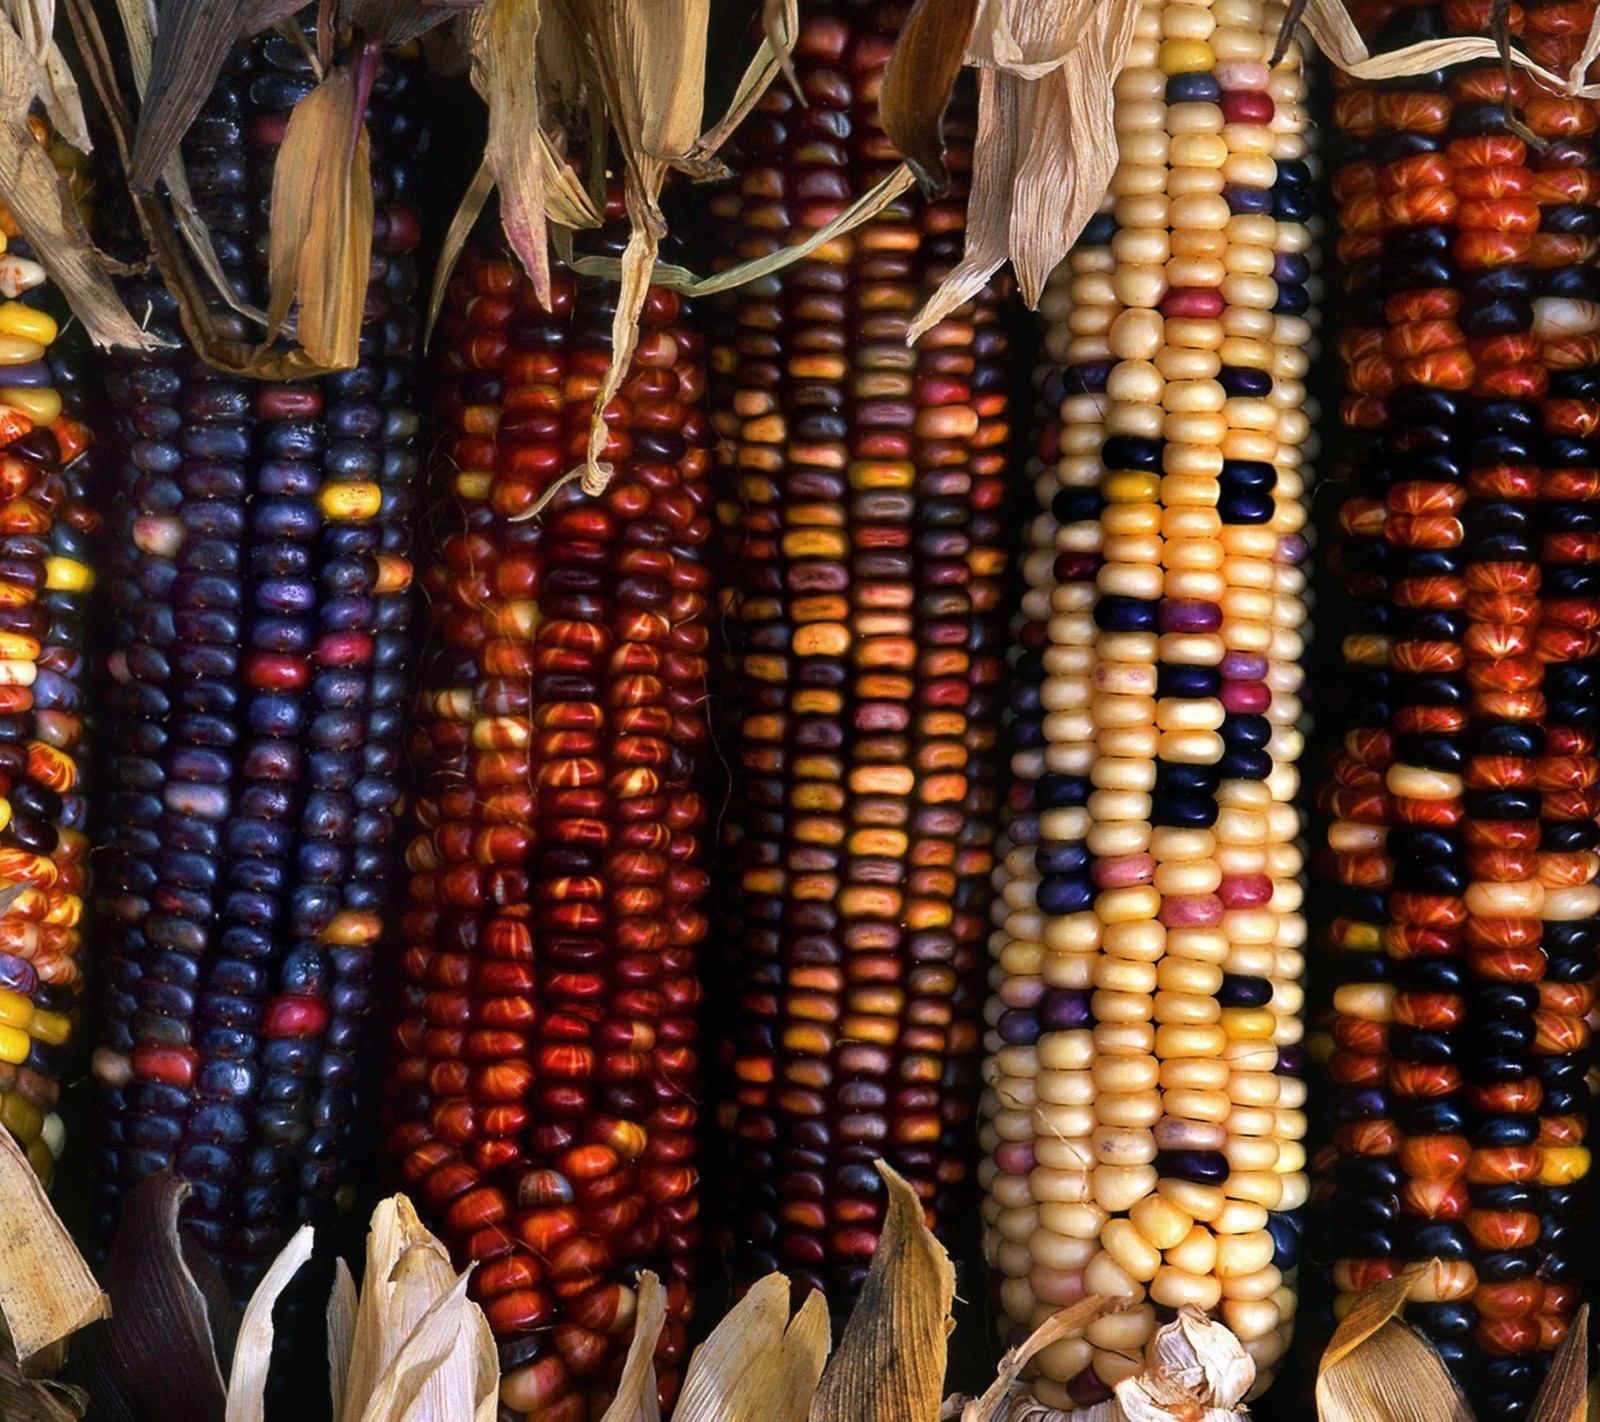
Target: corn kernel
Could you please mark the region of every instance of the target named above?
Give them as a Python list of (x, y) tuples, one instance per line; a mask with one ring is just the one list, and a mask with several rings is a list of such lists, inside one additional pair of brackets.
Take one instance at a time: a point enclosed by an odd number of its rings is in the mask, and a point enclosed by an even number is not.
[(66, 557), (54, 556), (46, 559), (46, 587), (52, 591), (85, 592), (92, 588), (95, 580), (93, 569), (86, 564)]
[(317, 502), (325, 518), (336, 521), (351, 521), (376, 517), (382, 506), (382, 492), (380, 486), (370, 481), (331, 482), (318, 491)]
[(56, 340), (58, 332), (57, 324), (48, 313), (15, 301), (0, 303), (0, 334), (21, 338), (46, 346)]

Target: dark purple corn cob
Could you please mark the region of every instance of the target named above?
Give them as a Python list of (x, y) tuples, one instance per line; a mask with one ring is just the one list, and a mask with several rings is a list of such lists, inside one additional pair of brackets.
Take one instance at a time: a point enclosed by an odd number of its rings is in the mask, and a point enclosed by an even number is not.
[[(368, 112), (377, 217), (366, 317), (356, 369), (292, 384), (255, 382), (206, 368), (182, 339), (172, 299), (153, 277), (128, 293), (134, 310), (149, 302), (155, 328), (178, 342), (173, 351), (111, 360), (105, 385), (113, 411), (106, 473), (112, 489), (110, 792), (102, 813), (109, 968), (95, 1069), (101, 1088), (100, 1225), (113, 1227), (123, 1191), (148, 1173), (173, 1167), (195, 1188), (187, 1217), (237, 1289), (251, 1284), (293, 1226), (336, 1201), (349, 1175), (361, 1047), (372, 1008), (373, 957), (399, 859), (391, 843), (399, 804), (410, 612), (410, 520), (419, 463), (413, 393), (419, 350), (415, 186), (419, 79), (393, 63), (380, 76)], [(314, 83), (302, 55), (276, 35), (237, 50), (186, 144), (190, 175), (222, 261), (241, 293), (259, 300), (265, 277), (261, 249), (275, 158), (293, 105)]]

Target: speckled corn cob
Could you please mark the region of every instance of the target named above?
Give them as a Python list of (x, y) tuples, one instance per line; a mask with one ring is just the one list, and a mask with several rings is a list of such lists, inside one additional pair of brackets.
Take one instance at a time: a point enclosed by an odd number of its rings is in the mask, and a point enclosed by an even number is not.
[(711, 527), (703, 346), (677, 296), (652, 291), (632, 368), (609, 415), (612, 483), (594, 499), (571, 483), (532, 519), (533, 504), (584, 457), (593, 400), (608, 367), (615, 289), (556, 272), (550, 313), (508, 253), (470, 249), (454, 275), (436, 343), (449, 475), (440, 482), (440, 545), (424, 576), (434, 635), (417, 714), (418, 833), (412, 841), (390, 1147), (403, 1183), (462, 1261), (477, 1261), (472, 1287), (501, 1343), (503, 1419), (578, 1422), (603, 1412), (629, 1344), (639, 1271), (651, 1268), (666, 1285), (669, 1316), (656, 1356), (662, 1406), (671, 1404), (685, 1350), (698, 1231), (696, 1070), (697, 950), (705, 931), (701, 796), (711, 580), (701, 558)]
[[(202, 365), (183, 340), (171, 299), (153, 277), (129, 289), (131, 306), (151, 305), (154, 329), (179, 342), (172, 351), (108, 361), (105, 384), (113, 413), (105, 472), (112, 495), (109, 740), (112, 778), (96, 842), (103, 845), (102, 899), (109, 926), (107, 979), (94, 1069), (101, 1088), (101, 1226), (112, 1227), (124, 1189), (152, 1171), (173, 1167), (195, 1187), (185, 1215), (237, 1289), (247, 1289), (295, 1224), (332, 1204), (351, 1175), (360, 1049), (372, 1014), (374, 953), (397, 862), (390, 841), (401, 796), (402, 722), (409, 650), (409, 528), (416, 476), (417, 218), (411, 203), (419, 81), (397, 63), (380, 78), (369, 114), (377, 213), (361, 363), (349, 372), (285, 386), (229, 377)], [(247, 292), (260, 295), (259, 248), (274, 159), (292, 105), (314, 82), (299, 51), (277, 36), (238, 50), (187, 142), (190, 177), (224, 265)]]
[[(1578, 1206), (1587, 1167), (1589, 1027), (1600, 927), (1596, 659), (1600, 646), (1600, 545), (1592, 506), (1600, 491), (1600, 468), (1590, 438), (1600, 423), (1598, 105), (1548, 94), (1517, 72), (1508, 96), (1533, 143), (1506, 125), (1507, 75), (1493, 63), (1381, 87), (1342, 81), (1335, 114), (1354, 154), (1335, 179), (1349, 324), (1340, 337), (1352, 460), (1337, 563), (1351, 584), (1344, 649), (1351, 668), (1350, 729), (1326, 797), (1331, 865), (1346, 897), (1331, 935), (1336, 977), (1330, 1047), (1338, 1126), (1326, 1164), (1338, 1300), (1418, 1259), (1443, 1261), (1417, 1284), (1407, 1316), (1440, 1350), (1485, 1415), (1521, 1417), (1578, 1305)], [(1375, 51), (1418, 39), (1484, 31), (1489, 5), (1362, 4), (1354, 15)], [(1593, 7), (1534, 3), (1509, 11), (1514, 37), (1540, 62), (1565, 74), (1580, 53)]]
[[(0, 462), (0, 882), (11, 901), (0, 915), (0, 1123), (19, 1140), (40, 1176), (49, 1184), (63, 1143), (60, 1119), (54, 1112), (82, 983), (79, 953), (87, 853), (80, 769), (83, 747), (84, 616), (93, 579), (85, 537), (99, 527), (83, 488), (87, 431), (62, 412), (63, 371), (56, 319), (44, 308), (51, 290), (9, 215), (0, 210)], [(59, 142), (52, 151), (80, 199), (89, 186), (79, 156)], [(41, 144), (52, 142), (45, 125), (34, 123)]]
[[(961, 248), (964, 196), (924, 204), (910, 198), (776, 278), (741, 289), (728, 306), (729, 330), (713, 356), (715, 414), (730, 455), (719, 510), (731, 555), (725, 611), (735, 657), (724, 695), (733, 715), (733, 801), (727, 816), (732, 1097), (722, 1107), (735, 1165), (724, 1234), (739, 1279), (782, 1268), (801, 1289), (822, 1288), (837, 1316), (847, 1312), (864, 1277), (882, 1220), (883, 1189), (870, 1161), (880, 1155), (914, 1185), (936, 1229), (952, 1229), (968, 1159), (972, 1089), (967, 1060), (977, 1038), (975, 986), (992, 859), (1001, 590), (1009, 541), (1003, 524), (1009, 396), (997, 290), (989, 290), (907, 350), (907, 323)], [(894, 155), (875, 122), (878, 79), (905, 6), (843, 0), (806, 7), (795, 59), (808, 108), (776, 85), (736, 141), (744, 148), (737, 188), (714, 199), (711, 216), (744, 259), (830, 221), (849, 199), (887, 171)], [(961, 134), (952, 149), (958, 175), (971, 160)]]
[(1259, 1391), (1287, 1345), (1295, 1304), (1299, 1206), (1306, 1196), (1299, 1050), (1303, 923), (1296, 763), (1301, 749), (1306, 461), (1314, 450), (1304, 379), (1314, 347), (1304, 79), (1297, 54), (1267, 70), (1283, 7), (1247, 0), (1194, 4), (1147, 0), (1115, 96), (1120, 159), (1106, 205), (1047, 289), (1042, 402), (1052, 418), (1038, 444), (1009, 718), (1015, 778), (1002, 854), (982, 1136), (987, 1244), (1007, 1324), (1018, 1336), (1088, 1293), (1128, 1297), (1135, 1305), (1040, 1353), (1033, 1393), (1050, 1408), (1095, 1404), (1132, 1371), (1158, 1325), (1184, 1303), (1215, 1311), (1257, 1361)]

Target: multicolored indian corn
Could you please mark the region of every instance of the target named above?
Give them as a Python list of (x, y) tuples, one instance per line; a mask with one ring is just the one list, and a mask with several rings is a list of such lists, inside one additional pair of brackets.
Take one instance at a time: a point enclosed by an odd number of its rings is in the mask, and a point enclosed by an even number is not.
[(712, 528), (703, 346), (677, 296), (652, 290), (631, 369), (608, 413), (611, 484), (596, 498), (570, 483), (533, 517), (535, 504), (584, 457), (593, 402), (609, 365), (616, 289), (556, 269), (549, 312), (509, 253), (480, 246), (464, 255), (451, 283), (436, 342), (447, 473), (438, 490), (438, 547), (424, 574), (432, 634), (413, 740), (419, 780), (406, 916), (390, 1149), (402, 1182), (461, 1260), (476, 1262), (472, 1287), (501, 1343), (502, 1419), (579, 1422), (603, 1412), (630, 1341), (639, 1271), (652, 1269), (666, 1286), (669, 1317), (655, 1356), (663, 1408), (674, 1398), (692, 1307), (690, 1284), (699, 1235), (696, 1148), (698, 948), (705, 932), (701, 794), (711, 582), (702, 555)]
[[(247, 1289), (297, 1222), (330, 1205), (350, 1175), (361, 1046), (372, 1014), (374, 953), (396, 865), (391, 840), (400, 801), (410, 613), (408, 548), (418, 460), (413, 390), (419, 340), (414, 188), (419, 78), (396, 63), (379, 80), (369, 113), (377, 217), (360, 365), (348, 372), (286, 386), (232, 377), (203, 366), (183, 338), (172, 299), (154, 277), (129, 284), (128, 298), (175, 347), (106, 362), (110, 604), (107, 740), (111, 775), (98, 832), (108, 960), (94, 1069), (101, 1088), (99, 1211), (109, 1234), (125, 1188), (156, 1169), (173, 1168), (194, 1186), (186, 1217), (237, 1290)], [(223, 264), (245, 293), (259, 295), (265, 281), (258, 249), (275, 156), (292, 104), (314, 84), (307, 59), (279, 36), (239, 48), (185, 146), (191, 183)]]
[(1048, 286), (1041, 398), (1051, 421), (1039, 437), (1008, 722), (1015, 780), (1001, 854), (981, 1139), (987, 1245), (1006, 1322), (1017, 1336), (1089, 1293), (1126, 1297), (1132, 1306), (1041, 1352), (1032, 1389), (1053, 1408), (1094, 1404), (1133, 1371), (1158, 1324), (1186, 1303), (1216, 1312), (1257, 1362), (1261, 1390), (1287, 1346), (1294, 1312), (1299, 1208), (1307, 1196), (1299, 1017), (1304, 938), (1296, 765), (1301, 749), (1306, 479), (1314, 412), (1303, 383), (1315, 345), (1305, 82), (1297, 52), (1268, 70), (1284, 7), (1255, 0), (1143, 1), (1127, 65), (1114, 87), (1119, 160), (1106, 204)]
[[(8, 214), (0, 210), (0, 471), (0, 874), (7, 906), (0, 913), (0, 1123), (16, 1137), (47, 1184), (63, 1144), (60, 1118), (54, 1112), (82, 983), (78, 954), (87, 865), (84, 796), (79, 780), (83, 747), (85, 613), (93, 578), (86, 538), (100, 526), (85, 491), (87, 431), (63, 412), (57, 322), (41, 303), (50, 294), (45, 275)], [(81, 201), (91, 184), (80, 155), (58, 141), (51, 152)], [(47, 126), (34, 122), (40, 144), (52, 146)]]
[[(780, 1268), (803, 1289), (821, 1288), (841, 1316), (862, 1284), (883, 1217), (884, 1187), (870, 1162), (881, 1155), (915, 1187), (935, 1228), (952, 1228), (970, 1151), (971, 1054), (978, 1037), (977, 981), (992, 865), (1006, 532), (1007, 346), (995, 288), (907, 348), (908, 322), (961, 252), (965, 202), (961, 192), (934, 203), (901, 198), (875, 220), (774, 277), (738, 290), (713, 359), (714, 407), (728, 457), (718, 510), (729, 552), (724, 619), (734, 652), (724, 697), (734, 716), (732, 801), (726, 815), (731, 1095), (720, 1107), (733, 1158), (725, 1236), (740, 1281)], [(807, 106), (776, 85), (739, 133), (739, 181), (709, 205), (736, 258), (756, 257), (825, 224), (896, 161), (877, 121), (877, 86), (906, 6), (865, 0), (805, 5), (795, 61)], [(962, 182), (970, 161), (970, 134), (957, 134), (952, 160)]]
[[(1339, 1302), (1412, 1261), (1439, 1260), (1414, 1287), (1406, 1319), (1428, 1336), (1469, 1390), (1479, 1416), (1521, 1417), (1578, 1308), (1579, 1207), (1588, 1170), (1589, 1041), (1600, 930), (1600, 759), (1597, 754), (1600, 635), (1600, 463), (1592, 439), (1600, 424), (1600, 105), (1551, 93), (1491, 62), (1379, 86), (1341, 79), (1334, 113), (1353, 154), (1335, 178), (1346, 325), (1339, 338), (1351, 459), (1334, 566), (1343, 583), (1348, 734), (1324, 795), (1330, 864), (1344, 899), (1328, 936), (1335, 978), (1329, 1048), (1336, 1130), (1324, 1163)], [(1358, 4), (1352, 13), (1375, 52), (1418, 39), (1483, 32), (1489, 0)], [(1507, 10), (1514, 40), (1539, 62), (1564, 74), (1580, 55), (1594, 7), (1536, 0)]]

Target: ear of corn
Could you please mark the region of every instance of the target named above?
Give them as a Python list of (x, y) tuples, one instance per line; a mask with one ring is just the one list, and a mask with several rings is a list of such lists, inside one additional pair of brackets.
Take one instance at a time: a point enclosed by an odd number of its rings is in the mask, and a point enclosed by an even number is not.
[[(84, 727), (84, 619), (93, 577), (86, 539), (99, 527), (84, 489), (88, 433), (63, 410), (63, 370), (57, 324), (41, 302), (50, 295), (43, 272), (7, 215), (0, 212), (0, 471), (0, 878), (8, 885), (0, 925), (0, 1123), (20, 1140), (37, 1172), (49, 1183), (63, 1143), (60, 1118), (54, 1112), (82, 983), (78, 954), (87, 865), (84, 789), (79, 781)], [(60, 143), (52, 151), (80, 197), (89, 184), (76, 154)], [(50, 144), (49, 130), (35, 123), (40, 143)]]
[(472, 1287), (500, 1341), (502, 1416), (566, 1422), (598, 1416), (616, 1383), (635, 1317), (639, 1271), (650, 1268), (665, 1284), (669, 1316), (656, 1354), (662, 1406), (675, 1395), (691, 1309), (690, 1274), (698, 1244), (696, 1031), (705, 877), (700, 846), (710, 579), (701, 555), (711, 530), (702, 344), (675, 295), (651, 292), (633, 365), (608, 416), (611, 484), (596, 498), (569, 484), (533, 519), (528, 514), (559, 477), (583, 462), (594, 399), (609, 363), (615, 290), (556, 269), (548, 313), (510, 254), (481, 248), (466, 253), (452, 281), (439, 330), (441, 411), (451, 472), (439, 488), (439, 546), (424, 575), (433, 628), (413, 745), (420, 778), (410, 868), (390, 1145), (402, 1182), (460, 1258), (477, 1262)]
[[(994, 289), (907, 349), (908, 322), (961, 250), (964, 195), (925, 204), (909, 199), (776, 277), (739, 290), (713, 358), (716, 417), (729, 456), (718, 509), (730, 555), (724, 610), (733, 654), (725, 695), (734, 724), (732, 802), (726, 816), (732, 1085), (721, 1119), (733, 1151), (723, 1236), (740, 1281), (780, 1268), (803, 1289), (821, 1288), (841, 1316), (862, 1284), (883, 1218), (884, 1192), (871, 1160), (881, 1155), (914, 1186), (937, 1229), (951, 1229), (970, 1150), (970, 1055), (977, 1038), (976, 982), (992, 864), (994, 754), (1005, 550), (1006, 343)], [(877, 84), (905, 6), (843, 2), (805, 6), (795, 60), (807, 107), (775, 85), (736, 141), (744, 150), (737, 187), (712, 200), (712, 221), (745, 259), (827, 223), (895, 160), (877, 124)], [(956, 137), (951, 165), (963, 176), (971, 162), (968, 136)]]
[[(377, 217), (361, 363), (352, 371), (292, 385), (251, 382), (205, 368), (184, 342), (172, 300), (153, 277), (129, 292), (175, 349), (107, 361), (111, 506), (109, 704), (105, 732), (112, 768), (102, 826), (108, 955), (95, 1073), (101, 1087), (100, 1211), (108, 1235), (125, 1188), (151, 1172), (172, 1167), (194, 1187), (185, 1218), (242, 1292), (270, 1262), (290, 1226), (328, 1206), (351, 1175), (359, 1051), (372, 1012), (374, 953), (394, 864), (390, 840), (400, 796), (401, 723), (409, 642), (409, 531), (415, 473), (416, 215), (411, 206), (418, 80), (396, 66), (380, 79), (369, 115)], [(248, 296), (265, 285), (258, 254), (275, 154), (293, 104), (315, 82), (301, 53), (277, 35), (238, 50), (186, 146), (190, 178), (223, 265)]]
[(1299, 1207), (1305, 1198), (1299, 1008), (1303, 937), (1296, 763), (1301, 748), (1306, 468), (1313, 449), (1304, 379), (1314, 343), (1304, 82), (1297, 55), (1267, 70), (1284, 9), (1251, 0), (1196, 5), (1147, 0), (1115, 96), (1120, 159), (1106, 205), (1047, 288), (1042, 402), (1051, 419), (1038, 443), (1009, 720), (1015, 782), (1001, 856), (981, 1138), (987, 1243), (1006, 1323), (1019, 1335), (1088, 1293), (1126, 1297), (1133, 1306), (1040, 1353), (1034, 1394), (1051, 1408), (1093, 1404), (1133, 1371), (1157, 1326), (1185, 1303), (1213, 1311), (1246, 1345), (1264, 1389), (1287, 1345), (1295, 1306)]
[[(1331, 868), (1345, 898), (1329, 934), (1335, 983), (1329, 1045), (1335, 1124), (1325, 1183), (1340, 1300), (1416, 1260), (1440, 1260), (1414, 1288), (1406, 1318), (1438, 1348), (1486, 1416), (1521, 1417), (1578, 1306), (1578, 1207), (1588, 1167), (1588, 1045), (1600, 912), (1596, 671), (1600, 550), (1588, 505), (1600, 489), (1591, 436), (1600, 413), (1600, 285), (1593, 268), (1600, 228), (1595, 172), (1600, 106), (1554, 95), (1492, 63), (1377, 87), (1342, 79), (1334, 113), (1355, 154), (1335, 177), (1348, 323), (1340, 338), (1351, 459), (1335, 569), (1346, 582), (1347, 735), (1324, 797)], [(1374, 52), (1417, 39), (1483, 31), (1487, 4), (1359, 5), (1355, 15)], [(1564, 74), (1579, 56), (1593, 9), (1538, 1), (1510, 11), (1513, 38), (1541, 63)], [(1503, 119), (1508, 98), (1530, 137), (1513, 135)]]

